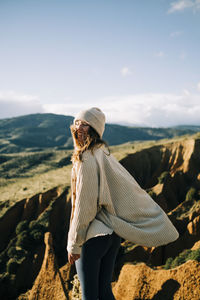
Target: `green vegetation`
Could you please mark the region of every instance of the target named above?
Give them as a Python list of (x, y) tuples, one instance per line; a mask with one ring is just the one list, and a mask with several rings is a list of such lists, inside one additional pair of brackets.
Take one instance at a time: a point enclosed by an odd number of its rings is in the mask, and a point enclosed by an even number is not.
[[(70, 159), (72, 150), (58, 150), (54, 149), (48, 149), (36, 152), (25, 152), (9, 154), (0, 154), (0, 159), (2, 156), (2, 162), (0, 165), (0, 171), (1, 175), (0, 182), (0, 190), (1, 196), (0, 207), (2, 207), (0, 211), (0, 216), (4, 214), (10, 206), (12, 206), (16, 201), (30, 197), (35, 194), (43, 192), (56, 186), (60, 186), (64, 188), (70, 184), (71, 164)], [(172, 140), (165, 139), (154, 141), (156, 140), (140, 141), (134, 141), (114, 146), (110, 146), (111, 152), (119, 161), (129, 154), (132, 154), (145, 149), (156, 146), (162, 146), (168, 143), (191, 138), (191, 136), (186, 136), (184, 137), (177, 137)], [(29, 159), (32, 160), (29, 165)], [(39, 159), (37, 161), (37, 155)], [(198, 135), (196, 134), (194, 138)]]
[(7, 263), (7, 272), (10, 274), (15, 274), (17, 271), (19, 264), (17, 260), (13, 258), (10, 258), (8, 262)]
[(188, 200), (188, 199), (181, 203), (177, 208), (173, 210), (171, 214), (178, 219), (182, 219), (186, 218), (194, 212), (200, 210), (200, 194), (199, 196), (197, 192), (197, 194), (196, 199)]
[(7, 247), (0, 255), (0, 263), (1, 273), (5, 273), (6, 271), (10, 274), (15, 274), (20, 264), (27, 258), (32, 259), (36, 247), (42, 244), (44, 240), (44, 233), (48, 230), (49, 218), (49, 213), (52, 209), (52, 205), (50, 208), (42, 214), (40, 219), (34, 220), (30, 222), (26, 220), (22, 221), (17, 225), (16, 230), (16, 237), (12, 239)]
[(17, 201), (25, 198), (29, 198), (38, 193), (43, 193), (46, 191), (59, 186), (64, 189), (70, 185), (71, 164), (70, 159), (71, 155), (71, 151), (63, 150), (56, 151), (52, 151), (53, 155), (47, 160), (42, 161), (33, 167), (24, 169), (23, 168), (23, 157), (28, 154), (21, 153), (17, 155), (21, 165), (21, 169), (23, 172), (18, 169), (17, 164), (15, 168), (14, 162), (16, 155), (10, 154), (8, 156), (12, 157), (13, 163), (12, 168), (5, 172), (3, 170), (3, 165), (0, 165), (0, 171), (1, 175), (0, 180), (0, 191), (1, 195), (0, 206), (0, 217)]
[(163, 184), (167, 179), (169, 175), (170, 175), (168, 171), (165, 171), (162, 173), (161, 174), (158, 178), (158, 182), (161, 184)]
[(51, 200), (51, 202), (46, 210), (39, 216), (37, 222), (41, 225), (39, 226), (44, 226), (42, 227), (43, 229), (41, 230), (39, 230), (45, 232), (47, 229), (49, 224), (49, 220), (50, 212), (52, 211), (55, 201), (54, 199), (52, 202)]
[(33, 248), (35, 244), (39, 244), (43, 242), (44, 237), (44, 233), (47, 231), (49, 222), (49, 213), (51, 208), (47, 208), (40, 218), (37, 220), (32, 221), (29, 223), (25, 221), (19, 223), (16, 229), (17, 237), (16, 246), (20, 247), (23, 249), (29, 250)]
[[(1, 203), (0, 201), (1, 216), (18, 200), (30, 198), (35, 195), (59, 186), (64, 189), (70, 185), (71, 164), (70, 159), (72, 151), (66, 150), (72, 141), (67, 140), (65, 146), (62, 146), (62, 134), (56, 135), (53, 141), (48, 134), (47, 137), (51, 146), (47, 148), (40, 147), (40, 149), (35, 146), (32, 148), (26, 148), (29, 132), (31, 139), (34, 134), (34, 130), (20, 129), (18, 137), (15, 131), (16, 139), (9, 139), (7, 146), (1, 148), (0, 155), (0, 170), (1, 174), (0, 183)], [(11, 281), (14, 277), (22, 263), (32, 261), (37, 247), (43, 243), (44, 238), (44, 234), (48, 229), (50, 216), (55, 204), (55, 200), (53, 198), (50, 204), (36, 220), (29, 221), (25, 220), (19, 223), (16, 228), (16, 235), (9, 243), (4, 251), (0, 255), (0, 269), (3, 274), (0, 275), (0, 279), (4, 277)], [(128, 155), (148, 148), (156, 146), (161, 146), (173, 142), (166, 139), (159, 140), (162, 136), (167, 137), (161, 131), (153, 132), (152, 129), (146, 132), (140, 128), (135, 134), (135, 138), (138, 138), (137, 134), (142, 134), (140, 138), (148, 137), (150, 139), (142, 142), (133, 140), (117, 146), (110, 146), (111, 152), (118, 160), (122, 159)], [(183, 263), (186, 259), (185, 254), (175, 259), (168, 259), (165, 267), (169, 268)], [(45, 131), (49, 129), (50, 123), (44, 120), (36, 125), (46, 130), (41, 133), (45, 135)], [(122, 248), (123, 254), (132, 251), (136, 245), (130, 243)], [(63, 236), (62, 227), (54, 240), (54, 244), (59, 244), (59, 240)], [(194, 190), (189, 190), (186, 196), (190, 204), (190, 199), (193, 199), (195, 194)], [(159, 178), (160, 182), (164, 182), (169, 174), (168, 172), (163, 172)], [(199, 260), (199, 253), (192, 251), (191, 258)], [(79, 287), (76, 289), (78, 282), (74, 282), (74, 292), (80, 294)], [(150, 196), (155, 199), (156, 195), (153, 191), (149, 191)], [(172, 141), (181, 140), (185, 140), (176, 136)], [(56, 146), (52, 148), (53, 143), (60, 143), (61, 146)], [(7, 123), (4, 122), (4, 130), (7, 131)], [(0, 147), (3, 139), (4, 135), (0, 136)], [(130, 130), (125, 137), (130, 139)], [(34, 117), (31, 122), (31, 126), (34, 125)], [(16, 153), (19, 149), (24, 151), (20, 153)], [(118, 126), (113, 130), (119, 130)], [(135, 128), (129, 128), (134, 132)], [(190, 210), (191, 204), (186, 211)], [(104, 139), (109, 141), (105, 135)], [(39, 128), (36, 135), (39, 135)], [(57, 249), (56, 256), (60, 249)], [(153, 136), (156, 140), (151, 140)], [(40, 139), (43, 139), (41, 134)], [(34, 139), (33, 143), (37, 142)], [(121, 132), (123, 136), (123, 129)], [(186, 136), (185, 139), (190, 138)], [(133, 263), (139, 263), (134, 261)]]
[(174, 268), (184, 263), (189, 260), (195, 260), (200, 262), (200, 249), (195, 250), (187, 249), (182, 252), (176, 257), (174, 259), (170, 257), (171, 258), (168, 258), (164, 266), (164, 269), (169, 269)]
[(39, 244), (43, 241), (44, 235), (43, 233), (36, 230), (34, 230), (30, 232), (30, 236), (34, 242)]
[(7, 252), (7, 254), (9, 258), (13, 258), (17, 260), (21, 260), (23, 258), (27, 256), (27, 251), (24, 249), (20, 247), (10, 247)]
[[(31, 221), (29, 224), (29, 228), (31, 231), (35, 231), (42, 232), (43, 234), (47, 231), (48, 223), (49, 222), (45, 222), (47, 223), (47, 226), (43, 225), (41, 219), (39, 220), (41, 221), (35, 220)], [(49, 216), (48, 212), (47, 214), (46, 212), (46, 218), (48, 214), (48, 216)], [(44, 219), (44, 215), (45, 215), (43, 212), (43, 217)]]
[(0, 256), (0, 266), (1, 274), (5, 268), (6, 262), (7, 264), (8, 257), (5, 252), (5, 251), (1, 253)]
[(38, 151), (50, 147), (62, 147), (66, 144), (72, 148), (72, 142), (71, 145), (67, 139), (71, 139), (69, 127), (73, 120), (73, 118), (69, 116), (58, 115), (52, 114), (32, 114), (13, 118), (0, 120), (0, 137), (1, 153), (10, 153), (22, 151), (26, 150), (30, 152), (30, 149)]
[(33, 242), (37, 244), (41, 244), (43, 241), (44, 237), (44, 233), (47, 231), (49, 223), (49, 214), (50, 210), (47, 209), (47, 213), (45, 210), (45, 213), (43, 215), (43, 219), (41, 218), (40, 217), (39, 221), (34, 221), (30, 222), (29, 226), (30, 232), (30, 236)]
[[(7, 155), (8, 159), (4, 163), (0, 164), (1, 179), (2, 178), (8, 179), (13, 178), (26, 178), (32, 176), (37, 172), (37, 174), (63, 167), (71, 164), (70, 157), (71, 159), (71, 151), (64, 151), (46, 150), (42, 151), (34, 153), (34, 152), (30, 153), (12, 154)], [(1, 153), (0, 155), (0, 161), (1, 159)]]
[[(73, 121), (73, 117), (48, 113), (44, 114), (33, 114), (12, 118), (0, 120), (0, 153), (13, 153), (31, 151), (39, 151), (55, 147), (58, 149), (73, 149), (73, 144), (71, 134), (69, 128)], [(199, 131), (199, 126), (185, 127), (160, 128), (142, 127), (134, 127), (111, 124), (106, 124), (106, 130), (103, 138), (111, 145), (116, 145), (132, 141), (159, 140), (165, 138), (171, 138), (187, 134), (193, 134)], [(6, 157), (2, 157), (0, 161), (5, 161)]]
[(196, 198), (197, 194), (197, 192), (195, 188), (193, 187), (191, 187), (188, 191), (186, 195), (186, 196), (185, 200), (188, 201), (194, 200)]
[(137, 127), (123, 126), (115, 124), (106, 124), (106, 129), (103, 137), (107, 142), (108, 140), (109, 145), (117, 145), (131, 141), (139, 141), (154, 140), (158, 140), (166, 138), (173, 138), (177, 136), (194, 133), (198, 131), (199, 127), (196, 128), (196, 130), (189, 128), (163, 128), (141, 127)]
[(16, 244), (16, 246), (20, 247), (24, 249), (29, 250), (32, 248), (32, 242), (29, 232), (26, 230), (22, 231), (19, 235), (18, 233)]
[(156, 193), (154, 191), (150, 190), (149, 192), (148, 190), (148, 194), (149, 194), (151, 198), (155, 200), (156, 198)]
[(173, 261), (173, 258), (171, 257), (169, 257), (166, 262), (164, 266), (164, 269), (170, 269)]
[[(7, 296), (9, 294), (6, 289), (11, 288), (11, 293), (16, 291), (12, 289), (19, 284), (17, 280), (21, 273), (21, 270), (24, 276), (26, 276), (24, 273), (29, 263), (31, 267), (33, 264), (34, 266), (35, 254), (40, 249), (40, 245), (44, 244), (44, 233), (48, 230), (50, 214), (53, 208), (53, 204), (55, 203), (55, 198), (53, 195), (50, 205), (41, 213), (39, 217), (35, 220), (30, 221), (26, 220), (19, 222), (15, 230), (16, 236), (10, 240), (6, 248), (0, 255), (0, 282), (1, 286), (5, 286), (5, 290), (2, 287), (1, 292)], [(20, 281), (20, 285), (19, 289), (24, 290), (23, 282)], [(30, 277), (30, 274), (27, 275)]]
[(71, 282), (73, 286), (72, 291), (72, 299), (82, 299), (82, 295), (80, 283), (79, 279), (77, 274), (75, 274), (73, 278), (73, 282), (72, 280)]
[(28, 228), (28, 224), (29, 224), (27, 220), (23, 220), (25, 221), (22, 221), (17, 225), (16, 230), (16, 235), (20, 234), (21, 232), (27, 230)]

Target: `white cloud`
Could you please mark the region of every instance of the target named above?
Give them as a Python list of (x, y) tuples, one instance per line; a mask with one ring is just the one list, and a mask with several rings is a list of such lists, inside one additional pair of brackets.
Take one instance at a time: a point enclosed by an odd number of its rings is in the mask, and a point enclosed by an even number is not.
[(171, 94), (140, 94), (120, 96), (115, 96), (98, 99), (94, 102), (89, 102), (85, 101), (84, 104), (77, 104), (73, 105), (72, 103), (49, 105), (45, 105), (45, 110), (48, 112), (75, 116), (80, 110), (89, 108), (94, 106), (100, 108), (105, 112), (107, 123), (130, 124), (140, 126), (167, 127), (182, 124), (200, 124), (199, 119), (200, 109), (199, 96), (190, 94), (189, 90), (184, 90), (181, 95)]
[(163, 58), (165, 55), (166, 54), (162, 51), (160, 51), (156, 53), (155, 56), (160, 57), (158, 58)]
[(67, 100), (66, 103), (60, 103), (48, 104), (44, 104), (43, 107), (45, 113), (49, 113), (62, 114), (67, 115), (74, 116), (81, 110), (83, 110), (89, 107), (93, 106), (95, 106), (86, 102), (82, 102), (85, 104), (76, 104), (72, 101)]
[(183, 34), (183, 32), (181, 31), (173, 31), (175, 32), (171, 32), (170, 35), (171, 38), (175, 38)]
[(182, 51), (179, 56), (179, 57), (181, 60), (185, 60), (187, 56), (186, 52), (184, 51)]
[(197, 85), (197, 88), (200, 92), (200, 81)]
[[(184, 124), (200, 125), (199, 117), (200, 113), (200, 109), (199, 94), (192, 94), (186, 89), (180, 94), (159, 94), (153, 93), (106, 97), (98, 99), (98, 98), (91, 102), (86, 100), (80, 104), (74, 103), (69, 99), (65, 99), (65, 103), (45, 104), (40, 104), (38, 98), (28, 95), (26, 99), (25, 94), (22, 101), (6, 98), (7, 102), (4, 108), (4, 115), (1, 114), (1, 118), (11, 117), (14, 116), (39, 112), (48, 113), (53, 113), (74, 116), (81, 110), (96, 106), (102, 109), (105, 113), (107, 123), (130, 124), (140, 126), (165, 127)], [(5, 103), (1, 100), (2, 95), (0, 92), (0, 106)], [(199, 83), (199, 89), (200, 87), (200, 81)], [(5, 94), (4, 96), (4, 100), (5, 102)], [(17, 96), (13, 93), (15, 97)]]
[(186, 10), (187, 9), (192, 9), (193, 12), (195, 12), (199, 10), (200, 10), (200, 0), (179, 0), (172, 2), (170, 5), (170, 10), (169, 8), (168, 13), (172, 13)]
[(183, 91), (184, 95), (189, 96), (190, 94), (189, 90), (185, 89)]
[(121, 69), (121, 73), (123, 77), (129, 76), (132, 75), (132, 72), (129, 67), (124, 67)]
[(0, 90), (0, 118), (5, 118), (12, 117), (34, 113), (41, 113), (45, 112), (40, 102), (38, 97), (33, 95), (21, 94), (12, 91), (2, 92)]
[(181, 95), (169, 94), (148, 94), (132, 95), (114, 99), (108, 99), (101, 104), (102, 108), (105, 112), (107, 116), (108, 122), (122, 123), (127, 122), (138, 125), (161, 127), (171, 126), (181, 124), (200, 124), (199, 118), (200, 110), (199, 96), (195, 95), (185, 94), (185, 93)]

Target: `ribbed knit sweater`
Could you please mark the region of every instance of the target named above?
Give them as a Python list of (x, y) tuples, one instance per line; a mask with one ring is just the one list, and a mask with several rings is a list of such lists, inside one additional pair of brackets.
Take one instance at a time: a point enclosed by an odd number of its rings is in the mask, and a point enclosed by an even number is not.
[(139, 245), (150, 247), (164, 245), (174, 241), (179, 237), (177, 230), (171, 222), (166, 214), (161, 208), (150, 196), (136, 181), (132, 175), (116, 160), (112, 154), (109, 155), (108, 150), (104, 146), (95, 149), (93, 155), (89, 149), (83, 153), (83, 161), (75, 163), (72, 169), (71, 181), (72, 197), (72, 209), (67, 247), (68, 252), (75, 254), (80, 254), (83, 243), (89, 239), (101, 235), (110, 234), (114, 231), (123, 238)]

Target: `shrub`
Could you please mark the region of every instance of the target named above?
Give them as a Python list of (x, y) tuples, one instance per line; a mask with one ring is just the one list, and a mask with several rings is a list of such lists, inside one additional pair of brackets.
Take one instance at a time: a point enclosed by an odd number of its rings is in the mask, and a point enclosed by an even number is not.
[(188, 191), (186, 195), (185, 201), (186, 200), (187, 201), (194, 200), (194, 199), (196, 195), (196, 189), (193, 187), (191, 187)]
[(7, 263), (7, 272), (10, 274), (15, 274), (19, 265), (19, 263), (13, 258), (11, 258)]
[(170, 269), (171, 267), (172, 261), (173, 263), (173, 259), (174, 258), (170, 257), (166, 260), (165, 266), (164, 264), (164, 269)]
[(72, 293), (72, 299), (82, 299), (82, 293), (79, 279), (77, 274), (75, 274), (73, 278), (73, 281), (70, 282), (73, 284)]
[(40, 223), (40, 222), (33, 220), (35, 221), (31, 221), (29, 225), (29, 229), (32, 231), (33, 230), (35, 230), (39, 232), (45, 233), (47, 230), (47, 226), (44, 226), (46, 225)]
[(17, 226), (16, 229), (16, 233), (17, 235), (24, 231), (28, 229), (28, 221), (27, 220), (23, 220), (25, 221), (21, 221)]
[(10, 247), (7, 252), (8, 257), (10, 258), (14, 258), (18, 260), (19, 260), (26, 256), (27, 252), (28, 251), (26, 251), (20, 247)]
[(44, 237), (44, 233), (40, 231), (34, 230), (33, 229), (30, 233), (31, 238), (35, 241), (33, 242), (40, 243), (43, 241)]
[(148, 193), (151, 198), (156, 199), (156, 193), (153, 191), (149, 191)]
[(13, 258), (16, 253), (16, 247), (10, 247), (7, 252), (7, 254), (9, 258)]
[(0, 273), (3, 273), (5, 270), (6, 264), (8, 260), (8, 258), (6, 250), (5, 249), (2, 253), (1, 251), (0, 258)]
[(187, 256), (190, 254), (191, 250), (189, 249), (187, 249), (185, 250), (178, 255), (173, 261), (171, 265), (172, 269), (173, 268), (182, 264), (187, 261)]
[(1, 292), (1, 296), (6, 295), (7, 295), (7, 292), (6, 288), (10, 283), (10, 274), (7, 272), (5, 272), (1, 274), (0, 279)]
[(200, 262), (200, 249), (195, 250), (191, 251), (191, 253), (189, 253), (188, 257), (187, 255), (187, 260), (192, 259), (190, 260), (195, 260)]
[(17, 237), (16, 246), (21, 247), (19, 248), (27, 249), (27, 250), (31, 248), (32, 247), (32, 243), (31, 238), (28, 232), (29, 231), (24, 231), (20, 233)]
[(187, 249), (182, 252), (174, 259), (170, 257), (171, 258), (168, 258), (164, 266), (164, 269), (168, 269), (173, 268), (182, 264), (189, 260), (195, 260), (200, 262), (200, 249), (195, 250)]
[(172, 261), (171, 266), (171, 268), (174, 268), (184, 263), (185, 261), (186, 260), (182, 257), (178, 256)]
[(167, 171), (165, 171), (162, 173), (161, 174), (158, 178), (158, 182), (161, 184), (164, 183), (169, 175), (169, 172)]
[(3, 268), (5, 264), (5, 260), (2, 259), (4, 258), (0, 258), (0, 268), (1, 272), (0, 273), (1, 273)]

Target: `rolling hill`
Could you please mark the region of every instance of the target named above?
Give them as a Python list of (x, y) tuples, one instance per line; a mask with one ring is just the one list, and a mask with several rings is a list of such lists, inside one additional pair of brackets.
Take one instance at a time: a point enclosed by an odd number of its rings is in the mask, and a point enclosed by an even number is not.
[[(39, 114), (34, 114), (4, 119), (0, 119), (0, 153), (18, 153), (24, 151), (28, 152), (31, 151), (39, 151), (50, 148), (61, 149), (72, 149), (73, 145), (69, 127), (73, 120), (73, 116), (58, 115), (49, 113), (43, 114), (37, 113)], [(170, 138), (187, 134), (191, 134), (200, 131), (200, 126), (182, 126), (167, 128), (136, 127), (131, 127), (114, 124), (106, 124), (105, 132), (103, 138), (107, 141), (109, 145), (117, 145), (128, 142), (133, 141), (159, 140), (166, 138)]]
[[(23, 300), (28, 299), (80, 299), (80, 297), (73, 297), (73, 293), (77, 288), (75, 282), (75, 270), (74, 265), (70, 265), (67, 260), (66, 246), (71, 210), (70, 171), (71, 167), (69, 158), (72, 150), (58, 150), (46, 151), (27, 153), (2, 154), (2, 156), (13, 158), (1, 164), (1, 172), (0, 190), (1, 197), (0, 206), (1, 211), (0, 220), (0, 295), (2, 300), (13, 299)], [(134, 244), (128, 241), (123, 241), (118, 254), (113, 275), (113, 291), (117, 300), (138, 299), (199, 299), (200, 285), (200, 172), (200, 160), (199, 156), (200, 144), (200, 135), (196, 134), (192, 136), (174, 138), (170, 140), (138, 143), (129, 143), (110, 147), (113, 154), (138, 182), (165, 211), (179, 232), (180, 236), (175, 242), (162, 246), (149, 248)], [(9, 178), (5, 178), (8, 173)]]

